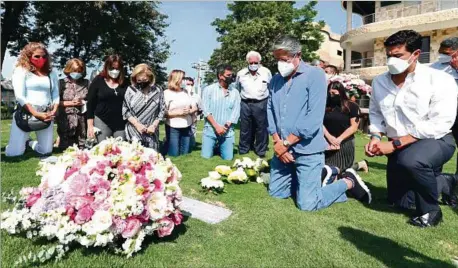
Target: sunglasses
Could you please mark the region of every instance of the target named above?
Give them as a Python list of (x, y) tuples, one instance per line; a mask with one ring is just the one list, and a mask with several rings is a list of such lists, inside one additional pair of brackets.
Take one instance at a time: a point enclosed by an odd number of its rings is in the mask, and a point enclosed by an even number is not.
[(47, 58), (47, 55), (34, 55), (33, 58), (37, 59), (42, 58)]
[(248, 64), (252, 65), (255, 64), (256, 64), (256, 65), (260, 63), (258, 62), (252, 62)]

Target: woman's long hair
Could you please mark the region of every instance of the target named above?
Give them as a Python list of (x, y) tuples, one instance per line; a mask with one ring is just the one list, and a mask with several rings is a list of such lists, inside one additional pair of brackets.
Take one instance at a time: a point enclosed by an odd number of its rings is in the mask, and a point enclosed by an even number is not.
[(327, 92), (327, 96), (326, 111), (331, 111), (334, 107), (331, 106), (331, 97), (330, 90), (333, 89), (338, 91), (339, 93), (340, 98), (341, 102), (341, 108), (343, 113), (350, 113), (350, 107), (349, 109), (350, 101), (347, 95), (346, 90), (343, 84), (339, 82), (335, 81), (336, 82), (331, 82), (328, 86)]
[(52, 63), (51, 58), (45, 45), (41, 43), (37, 42), (30, 42), (22, 49), (19, 55), (17, 62), (16, 67), (21, 67), (31, 72), (35, 72), (36, 71), (36, 67), (32, 64), (31, 65), (30, 59), (35, 51), (38, 49), (41, 49), (45, 51), (47, 57), (47, 61), (43, 67), (43, 71), (47, 71), (48, 75), (51, 72), (52, 68)]

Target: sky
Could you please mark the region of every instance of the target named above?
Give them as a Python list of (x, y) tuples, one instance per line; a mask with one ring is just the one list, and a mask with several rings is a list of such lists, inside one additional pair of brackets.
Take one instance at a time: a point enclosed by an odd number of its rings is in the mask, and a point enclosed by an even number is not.
[[(189, 2), (171, 1), (163, 1), (159, 7), (161, 12), (168, 15), (168, 20), (169, 25), (166, 31), (167, 40), (171, 43), (171, 55), (165, 64), (168, 73), (174, 69), (180, 69), (185, 71), (187, 76), (196, 77), (198, 72), (192, 68), (192, 63), (197, 62), (200, 60), (208, 61), (214, 49), (220, 46), (216, 40), (218, 36), (214, 27), (210, 24), (217, 18), (224, 18), (228, 13), (227, 2), (219, 1), (193, 1)], [(329, 25), (334, 33), (340, 34), (345, 31), (346, 19), (346, 12), (342, 7), (340, 1), (319, 1), (316, 7), (318, 14), (315, 21), (323, 20)], [(9, 79), (15, 64), (16, 58), (6, 55), (2, 70), (2, 75)], [(358, 24), (361, 20), (360, 16), (354, 15), (354, 21)], [(297, 1), (296, 4), (299, 7), (305, 4), (305, 1)], [(50, 51), (52, 54), (53, 46), (51, 43)]]

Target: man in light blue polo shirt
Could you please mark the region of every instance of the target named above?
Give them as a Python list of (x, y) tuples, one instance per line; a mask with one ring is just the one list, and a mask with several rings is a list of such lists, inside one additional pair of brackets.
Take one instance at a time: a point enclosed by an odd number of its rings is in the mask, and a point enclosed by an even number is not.
[(302, 48), (298, 40), (288, 36), (284, 36), (277, 40), (273, 47), (273, 55), (278, 61), (278, 67), (279, 73), (273, 77), (269, 86), (270, 92), (267, 110), (268, 115), (269, 133), (273, 138), (275, 155), (271, 162), (271, 175), (269, 189), (269, 195), (278, 198), (284, 198), (295, 197), (298, 208), (307, 211), (313, 211), (327, 207), (336, 202), (342, 202), (346, 200), (346, 194), (347, 189), (354, 197), (361, 201), (370, 203), (371, 199), (370, 192), (358, 175), (352, 170), (343, 173), (342, 178), (322, 188), (321, 176), (324, 165), (324, 151), (326, 147), (323, 131), (323, 122), (327, 92), (327, 84), (324, 71), (320, 68), (305, 64), (301, 59)]
[(203, 92), (202, 101), (202, 109), (205, 120), (204, 130), (203, 131), (201, 156), (204, 158), (211, 158), (217, 142), (219, 145), (221, 156), (224, 160), (232, 160), (235, 140), (234, 134), (234, 126), (238, 122), (240, 114), (240, 103), (241, 99), (238, 90), (234, 87), (229, 87), (234, 79), (231, 65), (222, 65), (217, 68), (217, 72), (218, 82), (206, 87)]

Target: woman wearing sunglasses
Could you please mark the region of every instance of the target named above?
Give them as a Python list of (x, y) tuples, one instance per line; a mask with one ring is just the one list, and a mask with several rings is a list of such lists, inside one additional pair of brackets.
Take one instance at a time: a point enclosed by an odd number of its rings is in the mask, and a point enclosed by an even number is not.
[[(22, 123), (17, 120), (15, 114), (11, 127), (9, 143), (6, 148), (5, 156), (18, 156), (23, 154), (27, 146), (30, 146), (33, 150), (42, 155), (47, 155), (51, 153), (53, 148), (53, 122), (56, 115), (59, 104), (58, 76), (52, 69), (51, 59), (45, 46), (40, 43), (33, 42), (26, 45), (20, 53), (16, 67), (13, 73), (12, 80), (15, 96), (18, 104), (16, 113), (26, 115), (17, 119), (25, 118)], [(37, 141), (30, 140), (30, 131), (26, 131), (24, 124), (27, 126), (28, 118), (31, 118), (40, 124), (44, 122), (47, 127), (36, 130)]]

